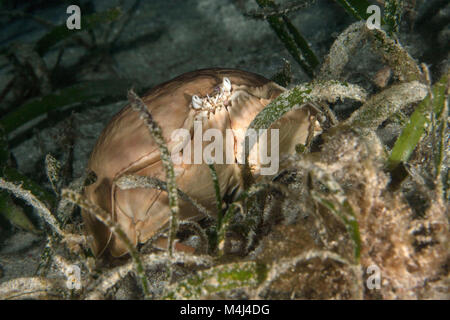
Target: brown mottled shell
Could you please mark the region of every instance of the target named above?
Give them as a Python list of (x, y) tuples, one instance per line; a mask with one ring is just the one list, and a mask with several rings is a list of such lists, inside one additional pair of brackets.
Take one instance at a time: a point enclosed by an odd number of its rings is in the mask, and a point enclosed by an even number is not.
[[(88, 164), (89, 169), (96, 173), (97, 179), (95, 183), (84, 188), (88, 199), (110, 213), (113, 219), (118, 222), (135, 245), (146, 241), (167, 225), (170, 217), (167, 193), (157, 190), (140, 188), (128, 190), (121, 190), (112, 183), (123, 174), (133, 174), (155, 177), (165, 181), (165, 175), (158, 148), (151, 135), (136, 111), (127, 106), (116, 115), (103, 131), (94, 148)], [(192, 95), (205, 96), (212, 93), (226, 76), (232, 83), (232, 98), (227, 108), (222, 108), (209, 116), (203, 123), (203, 130), (214, 128), (225, 131), (227, 129), (246, 129), (255, 116), (272, 100), (282, 93), (285, 89), (265, 78), (253, 73), (231, 69), (205, 69), (184, 74), (153, 88), (142, 99), (155, 120), (161, 127), (170, 152), (175, 143), (170, 140), (172, 131), (181, 127), (191, 130), (196, 112), (191, 106)], [(215, 201), (215, 193), (208, 166), (204, 164), (183, 164), (174, 166), (177, 173), (177, 186), (206, 207), (214, 211)], [(304, 143), (310, 126), (308, 109), (299, 109), (288, 113), (273, 126), (280, 128), (280, 153), (292, 152), (296, 143)], [(88, 212), (81, 212), (88, 232), (93, 236), (92, 248), (96, 256), (101, 255), (107, 249), (115, 258), (127, 252), (122, 242), (114, 237), (108, 228)], [(241, 171), (237, 164), (216, 165), (222, 195), (229, 193), (242, 185)], [(200, 217), (198, 212), (191, 204), (180, 200), (180, 219), (196, 219)], [(234, 138), (235, 150), (239, 148), (242, 138), (237, 133)]]

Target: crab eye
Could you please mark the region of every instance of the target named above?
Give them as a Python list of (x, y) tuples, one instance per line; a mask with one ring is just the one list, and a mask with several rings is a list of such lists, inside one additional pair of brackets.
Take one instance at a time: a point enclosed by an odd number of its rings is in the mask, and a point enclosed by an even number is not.
[(203, 102), (201, 98), (196, 95), (193, 95), (192, 98), (192, 105), (194, 109), (201, 109), (203, 104)]
[(223, 90), (226, 92), (230, 92), (231, 90), (231, 80), (230, 82), (229, 78), (225, 77), (224, 79), (223, 77), (223, 84), (222, 82)]

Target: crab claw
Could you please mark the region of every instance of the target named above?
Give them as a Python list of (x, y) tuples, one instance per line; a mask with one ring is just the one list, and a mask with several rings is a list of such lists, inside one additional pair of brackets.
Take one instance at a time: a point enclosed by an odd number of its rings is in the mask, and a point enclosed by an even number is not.
[(192, 98), (192, 105), (194, 109), (201, 109), (203, 105), (203, 102), (201, 98), (196, 95), (193, 95)]
[(232, 87), (231, 84), (231, 80), (230, 82), (229, 78), (225, 77), (223, 78), (222, 87), (224, 92), (230, 92)]

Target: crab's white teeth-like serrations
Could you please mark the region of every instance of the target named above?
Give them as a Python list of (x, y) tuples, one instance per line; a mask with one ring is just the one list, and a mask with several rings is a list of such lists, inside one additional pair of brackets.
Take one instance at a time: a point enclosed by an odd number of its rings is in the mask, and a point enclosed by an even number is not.
[(199, 97), (197, 95), (193, 95), (192, 98), (192, 104), (193, 108), (197, 110), (202, 108), (203, 106), (203, 100)]
[(196, 95), (192, 95), (192, 108), (198, 111), (205, 111), (215, 113), (216, 109), (221, 110), (219, 109), (226, 106), (230, 97), (232, 88), (231, 82), (226, 76), (222, 81), (221, 85), (215, 88), (213, 94), (212, 92), (211, 96), (207, 93), (206, 96), (200, 97)]
[(232, 87), (231, 84), (231, 80), (230, 82), (229, 78), (225, 77), (223, 79), (222, 86), (223, 92), (229, 93), (230, 92)]

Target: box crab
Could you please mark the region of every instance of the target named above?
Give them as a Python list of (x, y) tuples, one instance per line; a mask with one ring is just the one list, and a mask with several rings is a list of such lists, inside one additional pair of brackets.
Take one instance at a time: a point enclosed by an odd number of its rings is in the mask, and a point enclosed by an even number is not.
[[(232, 163), (215, 164), (222, 196), (242, 191), (243, 181), (242, 171), (237, 160), (238, 155), (242, 152), (245, 130), (257, 114), (270, 102), (283, 92), (284, 88), (259, 75), (241, 70), (216, 68), (199, 70), (183, 74), (150, 90), (142, 99), (153, 118), (160, 125), (169, 151), (179, 146), (179, 142), (171, 140), (173, 131), (182, 128), (192, 132), (195, 121), (201, 121), (204, 131), (210, 128), (218, 129), (225, 135), (226, 129), (231, 129), (232, 135), (225, 139), (234, 151)], [(104, 209), (123, 229), (134, 245), (147, 241), (168, 224), (170, 217), (167, 194), (160, 190), (139, 188), (122, 190), (115, 185), (115, 181), (121, 176), (131, 174), (164, 179), (164, 171), (158, 147), (137, 112), (128, 105), (116, 115), (102, 132), (91, 154), (88, 167), (97, 177), (95, 182), (85, 188), (85, 195), (90, 201)], [(198, 164), (184, 163), (175, 165), (177, 187), (207, 208), (215, 208), (215, 190), (206, 162)], [(305, 143), (311, 127), (313, 110), (307, 106), (290, 111), (270, 127), (279, 129), (279, 154), (287, 154), (293, 152), (297, 143)], [(128, 251), (121, 240), (114, 237), (109, 228), (88, 212), (81, 211), (88, 233), (94, 237), (91, 246), (96, 257), (108, 250), (114, 258), (123, 255)], [(203, 217), (193, 205), (180, 199), (180, 218), (186, 220), (199, 219)], [(252, 175), (258, 176), (261, 165), (251, 166)]]

